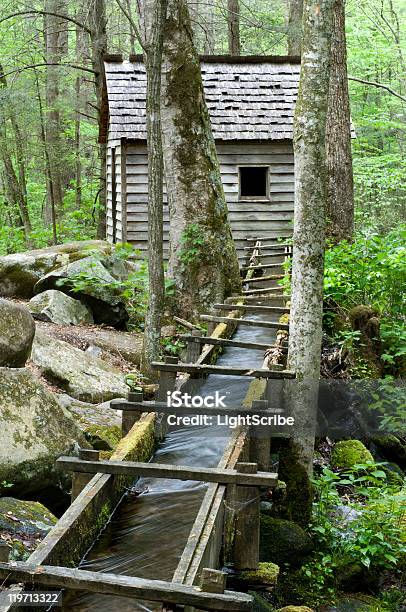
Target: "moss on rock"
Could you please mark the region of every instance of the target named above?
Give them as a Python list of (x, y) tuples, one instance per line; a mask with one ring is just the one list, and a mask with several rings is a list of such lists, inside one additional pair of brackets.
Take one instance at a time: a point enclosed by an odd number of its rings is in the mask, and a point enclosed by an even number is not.
[(116, 450), (115, 449), (121, 439), (121, 429), (118, 425), (112, 426), (90, 425), (85, 429), (85, 435), (90, 444), (97, 450), (108, 451)]
[(279, 565), (284, 563), (299, 564), (304, 557), (312, 551), (313, 545), (310, 537), (299, 525), (294, 522), (268, 516), (261, 515), (261, 523), (260, 560), (266, 562), (270, 561)]
[(242, 581), (251, 584), (256, 584), (268, 586), (272, 586), (276, 584), (278, 579), (279, 573), (279, 566), (274, 563), (270, 562), (263, 562), (258, 564), (258, 569), (248, 570), (242, 571), (239, 576)]
[(332, 467), (340, 469), (349, 469), (353, 467), (357, 464), (363, 464), (374, 461), (372, 455), (362, 442), (358, 440), (345, 440), (336, 443), (332, 451), (331, 462)]
[(302, 606), (291, 605), (283, 607), (277, 610), (277, 612), (315, 612), (310, 608), (306, 606)]

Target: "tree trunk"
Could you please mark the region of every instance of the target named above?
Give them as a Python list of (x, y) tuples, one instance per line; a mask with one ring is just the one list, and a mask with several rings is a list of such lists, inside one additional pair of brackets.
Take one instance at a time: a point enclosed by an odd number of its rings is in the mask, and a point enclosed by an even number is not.
[[(66, 20), (50, 15), (44, 15), (45, 34), (45, 41), (46, 61), (50, 63), (46, 68), (46, 101), (45, 132), (47, 152), (50, 159), (50, 176), (47, 182), (47, 199), (44, 214), (46, 223), (52, 223), (52, 213), (53, 207), (60, 212), (63, 205), (62, 154), (63, 150), (60, 138), (61, 128), (59, 105), (60, 83), (60, 69), (59, 64), (66, 49), (67, 35), (67, 24)], [(45, 10), (62, 14), (66, 11), (65, 0), (45, 0)]]
[(204, 95), (199, 59), (193, 44), (189, 14), (185, 0), (169, 0), (164, 35), (163, 70), (161, 115), (165, 172), (170, 219), (170, 248), (169, 275), (173, 279), (175, 295), (173, 302), (174, 308), (180, 315), (189, 318), (210, 307), (215, 301), (223, 300), (226, 295), (240, 288), (240, 278), (236, 251), (228, 219), (228, 212), (223, 189), (215, 145)]
[(354, 192), (351, 141), (350, 108), (348, 86), (345, 26), (345, 0), (335, 0), (333, 16), (333, 33), (331, 45), (331, 68), (329, 92), (329, 101), (326, 130), (327, 187), (327, 208), (328, 224), (327, 229), (328, 237), (336, 243), (343, 239), (351, 240), (353, 236), (354, 216)]
[[(97, 107), (97, 113), (99, 129), (101, 129), (102, 121), (101, 113), (104, 67), (104, 56), (107, 52), (106, 9), (105, 0), (93, 0), (89, 5), (89, 16), (91, 44), (91, 55), (92, 67), (95, 72), (95, 88)], [(105, 144), (101, 143), (99, 138), (99, 191), (98, 195), (99, 203), (99, 208), (97, 234), (98, 238), (105, 239), (106, 235), (106, 170), (107, 148)]]
[(143, 349), (141, 367), (143, 374), (151, 378), (154, 374), (150, 367), (151, 362), (159, 358), (160, 344), (161, 314), (164, 308), (164, 272), (163, 249), (163, 159), (160, 110), (161, 96), (161, 72), (162, 66), (163, 32), (165, 22), (167, 6), (167, 0), (144, 0), (142, 7), (141, 18), (145, 35), (144, 42), (145, 51), (144, 56), (147, 75), (147, 96), (146, 100), (148, 163), (148, 262), (149, 284), (148, 307), (145, 322)]
[(228, 0), (228, 47), (230, 55), (240, 55), (241, 51), (240, 46), (240, 13), (239, 0)]
[[(4, 177), (6, 184), (7, 196), (9, 201), (18, 212), (24, 229), (24, 233), (26, 244), (28, 248), (32, 248), (32, 241), (30, 235), (32, 231), (32, 227), (28, 209), (25, 166), (25, 160), (22, 135), (16, 118), (10, 105), (8, 105), (9, 117), (14, 135), (15, 149), (15, 163), (18, 171), (14, 170), (13, 157), (9, 149), (6, 124), (5, 104), (3, 104), (3, 113), (0, 117), (0, 143), (1, 157), (4, 168)], [(6, 90), (7, 86), (7, 81), (4, 75), (3, 67), (0, 64), (0, 89)]]
[(302, 43), (302, 31), (303, 9), (303, 0), (289, 0), (288, 30), (288, 34), (287, 38), (288, 42), (288, 54), (294, 56), (300, 56)]
[(316, 413), (321, 349), (325, 234), (326, 179), (325, 164), (325, 133), (329, 83), (333, 0), (305, 0), (302, 63), (299, 90), (295, 113), (294, 129), (295, 177), (295, 204), (290, 326), (288, 367), (296, 372), (297, 378), (289, 387), (288, 397), (295, 419), (295, 429), (280, 463), (281, 479), (286, 482), (288, 495), (287, 516), (300, 523), (307, 523), (311, 515), (312, 495), (310, 479), (312, 472)]

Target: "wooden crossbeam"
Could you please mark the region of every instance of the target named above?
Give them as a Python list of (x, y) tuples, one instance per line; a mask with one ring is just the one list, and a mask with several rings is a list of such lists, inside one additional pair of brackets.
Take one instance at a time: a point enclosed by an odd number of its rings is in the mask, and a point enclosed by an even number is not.
[[(259, 254), (254, 256), (255, 257), (276, 258), (274, 257), (286, 257), (288, 254), (284, 251), (280, 251), (282, 252), (273, 252), (266, 255), (262, 255), (260, 252)], [(248, 252), (246, 255), (238, 257), (239, 260), (247, 261), (251, 256)]]
[[(250, 295), (259, 294), (263, 295), (264, 294), (270, 293), (281, 290), (281, 289), (280, 285), (276, 287), (263, 288), (255, 289), (243, 290), (242, 292), (243, 296)], [(286, 296), (280, 295), (276, 296), (287, 300)]]
[(223, 317), (211, 315), (200, 315), (200, 319), (204, 321), (209, 321), (218, 323), (223, 322), (228, 323), (228, 322), (245, 326), (250, 326), (285, 330), (289, 330), (289, 325), (276, 322), (259, 320), (240, 318), (236, 318), (230, 319), (226, 317)]
[(281, 263), (264, 264), (252, 265), (248, 266), (244, 266), (240, 268), (241, 271), (245, 271), (251, 269), (255, 270), (258, 269), (279, 268), (283, 266), (283, 262), (279, 262)]
[(252, 610), (252, 597), (244, 593), (226, 591), (222, 594), (204, 592), (197, 587), (183, 585), (171, 582), (138, 578), (116, 574), (52, 566), (35, 566), (22, 562), (15, 562), (11, 563), (0, 563), (0, 579), (11, 579), (15, 582), (25, 582), (43, 586), (63, 588), (97, 593), (150, 601), (191, 606), (204, 610), (215, 611), (248, 612)]
[(57, 467), (63, 471), (88, 473), (93, 474), (100, 473), (120, 475), (135, 477), (144, 476), (144, 477), (211, 482), (244, 486), (259, 486), (270, 487), (277, 483), (277, 473), (259, 472), (255, 474), (242, 474), (235, 470), (166, 464), (116, 461), (107, 460), (97, 461), (86, 461), (70, 456), (62, 456), (56, 460)]
[(236, 310), (244, 310), (256, 312), (277, 313), (289, 313), (291, 308), (276, 306), (259, 305), (233, 304), (214, 304), (213, 308), (221, 310), (231, 311)]
[[(267, 350), (270, 348), (276, 348), (276, 345), (262, 343), (238, 341), (233, 339), (217, 338), (202, 336), (189, 336), (185, 335), (183, 336), (179, 336), (179, 339), (183, 341), (190, 341), (198, 343), (202, 345), (206, 344), (227, 347), (234, 347), (259, 350)], [(235, 310), (235, 305), (228, 309), (228, 304), (226, 310)]]
[(110, 402), (110, 409), (121, 410), (125, 412), (155, 412), (164, 414), (189, 415), (206, 415), (211, 416), (216, 415), (239, 416), (248, 416), (253, 414), (261, 416), (268, 417), (272, 414), (268, 409), (257, 409), (253, 410), (240, 407), (213, 408), (201, 407), (191, 407), (184, 404), (175, 408), (168, 406), (165, 402), (155, 401), (134, 402), (117, 399)]
[[(277, 301), (288, 301), (292, 298), (288, 295), (280, 294), (265, 294), (263, 295), (259, 295), (258, 297), (252, 296), (253, 297), (241, 295), (243, 296), (225, 298), (225, 302), (228, 304), (239, 303), (242, 299), (246, 302), (255, 301), (262, 298), (268, 302)], [(281, 291), (281, 286), (277, 288)], [(270, 291), (268, 289), (262, 291)], [(271, 288), (273, 292), (274, 288)]]
[[(287, 243), (276, 243), (274, 244), (262, 244), (258, 247), (254, 247), (262, 251), (265, 249), (277, 249), (289, 247), (293, 246)], [(255, 248), (251, 246), (247, 247), (244, 247), (244, 250), (247, 250), (251, 251)]]
[(248, 284), (260, 282), (264, 282), (270, 280), (279, 280), (284, 278), (284, 274), (274, 274), (276, 275), (271, 275), (256, 277), (252, 278), (248, 280), (243, 280), (243, 284)]
[(186, 372), (192, 374), (199, 374), (203, 375), (214, 374), (227, 375), (244, 376), (248, 376), (260, 378), (279, 379), (291, 379), (295, 378), (295, 372), (287, 370), (251, 369), (247, 367), (227, 367), (212, 365), (208, 365), (186, 364), (182, 363), (174, 364), (169, 364), (162, 362), (152, 362), (151, 364), (152, 368), (156, 370), (182, 372)]

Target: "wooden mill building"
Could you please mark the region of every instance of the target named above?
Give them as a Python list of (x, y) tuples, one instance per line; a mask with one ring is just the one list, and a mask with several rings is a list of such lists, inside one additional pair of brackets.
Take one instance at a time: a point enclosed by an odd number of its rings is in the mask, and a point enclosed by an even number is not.
[[(294, 163), (292, 138), (293, 116), (299, 81), (300, 63), (298, 58), (257, 56), (253, 57), (205, 56), (201, 58), (202, 78), (220, 164), (222, 180), (228, 206), (230, 223), (239, 254), (243, 256), (247, 238), (260, 236), (291, 235), (294, 204)], [(111, 56), (105, 61), (106, 82), (104, 107), (106, 111), (105, 134), (107, 145), (107, 236), (111, 242), (129, 242), (142, 251), (147, 251), (148, 196), (146, 129), (146, 75), (141, 56), (135, 56), (124, 62), (120, 56)], [(169, 214), (165, 204), (164, 217), (164, 246), (167, 253)]]

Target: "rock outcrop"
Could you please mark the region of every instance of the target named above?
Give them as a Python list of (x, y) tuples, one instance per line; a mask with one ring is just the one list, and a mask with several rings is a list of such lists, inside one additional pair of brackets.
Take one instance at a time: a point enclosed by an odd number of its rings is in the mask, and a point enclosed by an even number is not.
[(27, 308), (4, 299), (0, 299), (0, 367), (3, 366), (14, 368), (18, 368), (24, 366), (30, 354), (35, 332), (35, 323)]
[(10, 548), (10, 559), (15, 560), (25, 560), (33, 551), (39, 543), (56, 523), (57, 519), (48, 509), (39, 502), (19, 500), (11, 497), (2, 497), (0, 500), (0, 539), (8, 544)]
[(104, 361), (74, 347), (64, 341), (58, 340), (41, 332), (37, 331), (34, 341), (31, 356), (33, 363), (39, 367), (46, 378), (55, 384), (62, 390), (74, 398), (85, 402), (98, 403), (125, 396), (129, 390), (120, 371)]
[(33, 294), (33, 287), (41, 278), (52, 270), (87, 256), (90, 252), (95, 251), (107, 255), (111, 253), (111, 245), (105, 241), (93, 240), (88, 240), (59, 245), (0, 257), (0, 296), (7, 297), (19, 297), (30, 298)]
[(47, 391), (27, 368), (18, 369), (0, 368), (0, 482), (10, 483), (13, 495), (20, 492), (26, 494), (50, 486), (59, 484), (61, 480), (61, 473), (55, 469), (55, 460), (62, 455), (76, 453), (78, 446), (89, 447), (82, 433), (73, 419), (60, 405), (54, 395)]
[(28, 309), (34, 318), (43, 321), (50, 322), (61, 325), (77, 325), (90, 324), (94, 323), (92, 314), (89, 308), (78, 300), (74, 299), (62, 292), (57, 290), (48, 290), (33, 297), (28, 304)]
[(122, 295), (121, 279), (115, 278), (103, 264), (99, 257), (90, 256), (53, 270), (39, 280), (34, 287), (34, 293), (38, 294), (49, 289), (57, 289), (79, 299), (91, 309), (96, 324), (104, 324), (119, 328), (124, 327), (128, 319), (128, 315)]

